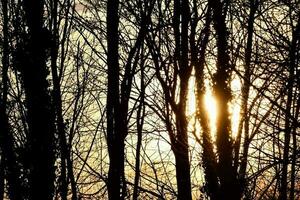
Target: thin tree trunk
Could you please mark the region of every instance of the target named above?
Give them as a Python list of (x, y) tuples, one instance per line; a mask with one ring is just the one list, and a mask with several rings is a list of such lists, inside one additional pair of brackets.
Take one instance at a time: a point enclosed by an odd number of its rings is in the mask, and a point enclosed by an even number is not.
[[(293, 141), (291, 160), (291, 185), (289, 193), (289, 198), (291, 199), (295, 199), (295, 189), (297, 182), (296, 183), (297, 172), (296, 168), (297, 162), (297, 151), (298, 147), (297, 140), (297, 133), (296, 129), (297, 125), (294, 120), (292, 124), (293, 129), (292, 132), (292, 143)], [(295, 81), (297, 85), (296, 90), (294, 93), (294, 104), (295, 108), (294, 109), (294, 113), (295, 119), (299, 119), (300, 109), (300, 100), (299, 96), (300, 88), (300, 79), (298, 76), (295, 80)], [(298, 34), (295, 37), (296, 44), (295, 49), (299, 49), (300, 45), (300, 35)], [(295, 32), (296, 33), (299, 33), (300, 25), (300, 14), (298, 14), (298, 21)], [(295, 61), (299, 63), (299, 53), (296, 58), (295, 56)], [(296, 73), (298, 72), (300, 71), (296, 71)]]
[[(140, 102), (139, 107), (137, 113), (137, 139), (136, 154), (135, 173), (134, 185), (133, 194), (133, 200), (137, 200), (139, 195), (139, 190), (138, 192), (140, 177), (140, 152), (142, 144), (142, 134), (144, 121), (145, 113), (144, 101), (145, 95), (145, 87), (144, 78), (145, 80), (144, 73), (144, 63), (142, 63), (141, 66), (141, 83)], [(143, 50), (141, 54), (143, 55)]]
[(291, 165), (291, 185), (289, 193), (289, 198), (291, 199), (295, 199), (295, 186), (296, 174), (296, 170), (297, 154), (297, 143), (296, 132), (297, 131), (293, 130), (292, 138), (293, 144), (292, 156), (291, 161), (292, 162)]
[[(293, 127), (292, 136), (292, 140), (293, 144), (291, 160), (291, 180), (290, 195), (290, 199), (295, 199), (295, 192), (296, 180), (296, 176), (297, 170), (296, 172), (297, 156), (297, 147), (298, 149), (297, 140), (297, 134), (296, 129), (297, 125), (294, 123)], [(299, 115), (300, 107), (300, 100), (299, 96), (297, 99), (297, 93), (294, 98), (296, 107), (295, 110), (295, 119), (298, 119)], [(298, 93), (300, 89), (300, 87), (299, 89), (300, 84), (298, 84)], [(297, 82), (300, 83), (300, 81), (298, 78)], [(298, 41), (300, 39), (299, 37)]]
[(119, 56), (118, 52), (119, 40), (118, 32), (119, 18), (118, 14), (119, 0), (108, 0), (107, 3), (107, 55), (108, 77), (108, 84), (107, 91), (108, 89), (107, 100), (107, 142), (110, 162), (109, 169), (107, 186), (108, 188), (108, 196), (110, 200), (117, 200), (121, 199), (122, 183), (122, 178), (123, 176), (121, 167), (123, 166), (122, 159), (124, 145), (121, 141), (121, 135), (119, 131), (117, 126), (121, 125), (118, 119), (118, 111), (120, 106), (119, 93), (119, 61), (118, 63)]
[(293, 97), (293, 92), (294, 88), (293, 87), (295, 79), (296, 78), (294, 78), (296, 54), (295, 56), (296, 51), (297, 41), (297, 34), (299, 33), (300, 27), (300, 14), (299, 17), (296, 28), (293, 32), (289, 55), (289, 74), (287, 86), (287, 98), (285, 115), (284, 140), (283, 160), (281, 177), (280, 181), (279, 196), (279, 200), (287, 200), (288, 198), (287, 193), (288, 195), (288, 189), (287, 191), (288, 183), (288, 171), (289, 159), (290, 141), (292, 130), (292, 125), (290, 117), (291, 116), (291, 112)]
[[(63, 117), (62, 113), (62, 103), (61, 96), (60, 81), (58, 75), (57, 61), (58, 55), (58, 48), (59, 50), (58, 41), (59, 37), (58, 36), (58, 27), (57, 18), (58, 0), (52, 0), (51, 3), (52, 8), (51, 11), (52, 30), (53, 38), (51, 49), (51, 68), (53, 83), (53, 102), (55, 110), (57, 125), (57, 131), (59, 140), (60, 148), (61, 163), (60, 168), (61, 172), (60, 177), (60, 186), (59, 190), (62, 200), (67, 200), (68, 192), (68, 178), (72, 179), (71, 180), (72, 200), (77, 200), (77, 195), (76, 184), (73, 183), (74, 179), (73, 172), (69, 172), (70, 170), (73, 171), (72, 166), (70, 151), (67, 142), (65, 126)], [(72, 178), (73, 175), (73, 180)]]
[(129, 101), (134, 73), (137, 66), (139, 57), (138, 53), (147, 32), (147, 25), (149, 25), (151, 13), (153, 9), (155, 1), (151, 1), (148, 6), (148, 10), (142, 15), (141, 22), (141, 27), (137, 36), (135, 45), (130, 50), (124, 70), (123, 80), (120, 85), (120, 69), (118, 61), (119, 57), (118, 53), (118, 8), (119, 0), (109, 0), (107, 4), (107, 43), (108, 49), (107, 54), (108, 76), (107, 114), (107, 139), (110, 162), (108, 180), (107, 184), (108, 188), (109, 198), (114, 200), (126, 198), (126, 183), (124, 170), (125, 154), (124, 150), (125, 148), (125, 139), (128, 133), (128, 115)]
[(188, 61), (188, 50), (189, 52), (188, 43), (188, 29), (190, 20), (190, 16), (189, 3), (187, 0), (180, 1), (178, 0), (174, 0), (174, 22), (175, 46), (175, 67), (178, 66), (179, 70), (179, 75), (180, 81), (179, 86), (180, 90), (179, 95), (179, 102), (177, 105), (177, 110), (175, 111), (176, 121), (176, 125), (177, 133), (175, 143), (173, 141), (172, 148), (175, 156), (176, 170), (176, 175), (178, 195), (178, 200), (191, 200), (192, 198), (191, 190), (190, 167), (189, 155), (188, 132), (188, 122), (186, 118), (186, 111), (188, 88), (188, 84), (191, 73), (192, 68)]
[[(241, 110), (240, 117), (241, 119), (239, 123), (238, 134), (234, 146), (234, 161), (235, 171), (237, 171), (239, 162), (240, 162), (239, 177), (241, 185), (241, 196), (246, 186), (246, 182), (245, 179), (248, 159), (249, 139), (249, 129), (250, 117), (248, 107), (248, 103), (250, 87), (251, 75), (251, 60), (252, 54), (253, 38), (254, 26), (255, 14), (257, 10), (258, 6), (258, 1), (250, 1), (250, 12), (248, 20), (247, 31), (247, 41), (245, 53), (245, 60), (244, 62), (245, 70), (242, 88), (241, 101)], [(243, 152), (241, 162), (239, 157), (240, 150), (240, 146), (242, 134), (244, 130), (244, 137)]]
[(0, 164), (0, 200), (4, 200), (4, 186), (5, 188), (4, 179), (5, 181), (4, 174), (4, 165), (3, 158), (3, 154), (1, 155)]

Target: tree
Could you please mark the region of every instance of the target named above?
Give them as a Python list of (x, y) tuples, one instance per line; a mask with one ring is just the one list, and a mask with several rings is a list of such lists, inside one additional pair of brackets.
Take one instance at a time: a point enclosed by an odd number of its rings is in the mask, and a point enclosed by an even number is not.
[[(189, 43), (188, 29), (190, 21), (190, 16), (189, 1), (180, 1), (174, 0), (173, 3), (174, 8), (172, 26), (174, 33), (175, 46), (173, 58), (171, 63), (172, 69), (168, 69), (169, 65), (168, 61), (162, 60), (163, 53), (161, 51), (161, 45), (156, 46), (154, 37), (148, 39), (148, 45), (150, 49), (156, 72), (156, 76), (160, 83), (163, 90), (166, 107), (167, 111), (166, 115), (165, 122), (171, 143), (171, 148), (175, 157), (176, 179), (177, 181), (178, 199), (192, 199), (191, 189), (190, 170), (188, 134), (188, 122), (186, 116), (187, 99), (189, 78), (191, 74), (192, 68), (188, 61), (189, 57), (188, 55), (189, 51), (188, 43)], [(172, 123), (174, 115), (175, 124)], [(174, 131), (172, 126), (176, 127)], [(157, 19), (162, 21), (162, 18)], [(177, 94), (178, 96), (178, 103), (177, 100)], [(163, 43), (163, 41), (159, 41), (159, 42)]]
[[(0, 119), (1, 141), (1, 167), (2, 173), (3, 183), (4, 181), (4, 177), (6, 177), (9, 186), (8, 188), (8, 192), (10, 199), (15, 200), (20, 200), (24, 194), (24, 188), (22, 187), (21, 175), (15, 152), (14, 146), (14, 141), (10, 127), (7, 113), (8, 97), (8, 71), (10, 63), (9, 60), (9, 33), (8, 26), (9, 28), (8, 7), (8, 1), (6, 0), (1, 1), (2, 6), (3, 22), (3, 42), (2, 69), (1, 73), (2, 77), (2, 83), (0, 105)], [(3, 197), (3, 192), (1, 196)], [(4, 188), (4, 182), (3, 185)]]
[(121, 196), (124, 192), (123, 184), (124, 170), (124, 136), (118, 130), (117, 125), (120, 126), (119, 115), (120, 106), (119, 97), (119, 55), (118, 51), (119, 41), (118, 29), (119, 19), (118, 12), (119, 0), (108, 0), (107, 5), (107, 44), (108, 48), (107, 52), (108, 78), (107, 110), (107, 139), (110, 162), (109, 168), (108, 183), (107, 183), (109, 199), (122, 199)]
[(275, 1), (179, 0), (149, 1), (137, 0), (77, 1), (69, 0), (63, 1), (57, 0), (43, 1), (23, 0), (17, 1), (1, 0), (0, 41), (1, 74), (0, 81), (0, 199), (73, 199), (189, 199), (299, 199), (299, 113), (300, 109), (299, 86), (299, 28), (299, 1)]
[(54, 194), (54, 186), (55, 174), (54, 163), (55, 159), (54, 150), (54, 117), (52, 113), (53, 109), (51, 99), (49, 92), (49, 84), (47, 80), (48, 71), (46, 66), (47, 56), (47, 52), (51, 43), (51, 35), (46, 27), (44, 27), (43, 13), (44, 1), (34, 2), (30, 0), (24, 0), (24, 8), (26, 23), (27, 28), (28, 26), (28, 33), (24, 33), (22, 38), (22, 44), (19, 44), (17, 51), (18, 51), (18, 59), (16, 68), (21, 72), (23, 85), (26, 94), (27, 122), (29, 130), (27, 137), (27, 143), (28, 153), (25, 158), (29, 163), (29, 168), (30, 174), (28, 178), (29, 180), (29, 199), (52, 199)]
[(130, 49), (126, 63), (124, 66), (123, 80), (120, 80), (119, 52), (118, 48), (119, 44), (119, 29), (118, 31), (119, 23), (119, 1), (115, 0), (109, 0), (107, 3), (107, 55), (108, 79), (107, 92), (108, 90), (107, 99), (107, 137), (108, 151), (110, 160), (108, 180), (107, 184), (109, 197), (111, 199), (124, 199), (126, 195), (126, 183), (124, 171), (124, 164), (125, 160), (124, 157), (125, 139), (128, 134), (128, 109), (133, 77), (136, 70), (138, 57), (137, 55), (145, 37), (154, 3), (154, 1), (144, 4), (145, 9), (141, 15), (141, 23), (134, 46)]

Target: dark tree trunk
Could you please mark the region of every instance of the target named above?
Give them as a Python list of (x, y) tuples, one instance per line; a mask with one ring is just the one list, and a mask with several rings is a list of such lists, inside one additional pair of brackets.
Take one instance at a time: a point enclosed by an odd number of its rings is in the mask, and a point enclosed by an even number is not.
[(107, 3), (107, 56), (108, 76), (107, 99), (107, 142), (110, 162), (109, 169), (107, 186), (108, 188), (108, 196), (110, 200), (115, 200), (122, 199), (122, 184), (123, 171), (122, 167), (124, 164), (124, 151), (121, 150), (124, 149), (124, 144), (122, 144), (122, 136), (119, 130), (122, 130), (122, 128), (118, 129), (121, 126), (119, 118), (120, 101), (119, 88), (119, 61), (118, 63), (119, 56), (118, 52), (119, 40), (118, 29), (119, 21), (118, 10), (119, 4), (119, 0), (108, 0)]
[(66, 132), (63, 116), (60, 84), (60, 80), (58, 74), (58, 69), (57, 62), (59, 46), (58, 42), (59, 38), (58, 25), (57, 18), (58, 0), (51, 0), (51, 23), (52, 27), (51, 31), (52, 31), (53, 38), (51, 46), (51, 68), (53, 83), (53, 91), (52, 95), (53, 101), (53, 106), (55, 110), (55, 114), (57, 127), (57, 132), (59, 140), (60, 154), (60, 158), (61, 162), (60, 167), (60, 179), (59, 177), (60, 183), (59, 190), (62, 200), (67, 200), (68, 192), (68, 188), (69, 178), (71, 180), (72, 200), (77, 200), (77, 194), (76, 183), (74, 186), (74, 181), (73, 168), (71, 159), (70, 150), (67, 143)]
[[(8, 29), (8, 0), (1, 0), (2, 7), (3, 21), (3, 40), (2, 71), (2, 89), (0, 99), (0, 137), (1, 159), (1, 172), (2, 174), (1, 179), (5, 179), (3, 178), (6, 177), (8, 184), (8, 195), (11, 200), (19, 200), (23, 199), (23, 191), (21, 182), (20, 177), (20, 170), (16, 158), (14, 146), (14, 140), (11, 132), (9, 128), (9, 123), (7, 113), (7, 106), (8, 84), (8, 79), (9, 57)], [(4, 182), (2, 182), (2, 186), (4, 187)]]
[(297, 25), (295, 29), (292, 34), (292, 39), (289, 51), (289, 75), (287, 85), (287, 97), (285, 115), (284, 140), (283, 159), (281, 177), (280, 181), (279, 196), (279, 200), (287, 200), (288, 198), (287, 193), (288, 195), (288, 170), (290, 150), (290, 142), (292, 131), (292, 121), (290, 117), (292, 113), (292, 109), (293, 95), (295, 78), (296, 62), (296, 49), (298, 37), (300, 29), (300, 14), (299, 16), (297, 24)]
[[(202, 160), (206, 182), (204, 187), (205, 191), (212, 200), (218, 200), (219, 188), (217, 173), (217, 162), (215, 154), (213, 147), (213, 142), (211, 136), (211, 131), (209, 125), (209, 120), (207, 116), (204, 99), (205, 93), (204, 73), (205, 57), (205, 52), (207, 47), (208, 41), (210, 35), (211, 13), (211, 9), (208, 5), (205, 24), (203, 31), (201, 33), (201, 40), (200, 47), (197, 48), (195, 42), (195, 36), (196, 22), (192, 27), (192, 36), (193, 40), (191, 43), (192, 50), (191, 55), (192, 64), (194, 65), (195, 69), (196, 84), (197, 92), (196, 91), (197, 100), (196, 104), (197, 106), (197, 119), (199, 120), (201, 127), (202, 145), (203, 149), (202, 156)], [(195, 20), (198, 18), (195, 16)]]
[(0, 163), (0, 200), (3, 200), (4, 198), (4, 186), (5, 188), (4, 179), (5, 179), (4, 176), (4, 167), (3, 156), (1, 156)]
[[(137, 120), (136, 118), (137, 124), (137, 137), (136, 154), (135, 173), (134, 183), (133, 194), (133, 200), (137, 200), (139, 195), (139, 191), (138, 191), (140, 179), (140, 153), (142, 145), (143, 133), (143, 128), (145, 113), (145, 107), (144, 103), (145, 95), (145, 77), (144, 62), (142, 58), (141, 69), (141, 81), (140, 88), (140, 101), (137, 113)], [(141, 55), (143, 55), (143, 49), (141, 52)]]
[[(297, 156), (298, 152), (297, 151), (298, 147), (297, 140), (297, 134), (296, 129), (297, 125), (294, 123), (293, 122), (292, 139), (293, 144), (292, 148), (291, 165), (291, 185), (289, 193), (290, 194), (289, 198), (291, 199), (295, 199), (295, 193), (296, 187), (295, 189), (297, 182), (296, 183), (297, 172), (297, 167), (296, 169), (297, 163)], [(299, 118), (300, 108), (300, 100), (299, 96), (297, 99), (297, 96), (299, 95), (295, 94), (294, 102), (296, 106), (296, 108), (294, 112), (295, 114), (295, 119), (297, 119)], [(298, 84), (297, 90), (300, 91), (300, 80), (298, 77), (298, 80), (295, 80), (298, 82), (297, 86)], [(300, 40), (300, 37), (297, 39)], [(298, 58), (299, 60), (299, 57)]]
[(48, 90), (49, 82), (48, 84), (47, 78), (48, 72), (46, 64), (47, 57), (46, 52), (50, 50), (51, 40), (51, 34), (43, 25), (43, 18), (44, 2), (42, 1), (24, 0), (24, 6), (25, 14), (28, 27), (28, 38), (23, 38), (24, 42), (24, 50), (26, 55), (19, 64), (18, 68), (20, 69), (23, 79), (23, 83), (26, 95), (27, 119), (29, 131), (28, 136), (28, 153), (27, 158), (30, 164), (29, 191), (29, 199), (34, 200), (39, 200), (41, 199), (48, 200), (53, 199), (55, 170), (54, 165), (55, 158), (54, 153), (54, 117), (52, 110), (51, 97)]
[[(234, 169), (236, 172), (240, 161), (239, 178), (241, 185), (241, 196), (246, 186), (246, 182), (245, 180), (246, 176), (246, 172), (248, 160), (249, 138), (249, 130), (250, 116), (248, 108), (249, 91), (250, 91), (252, 69), (251, 68), (251, 63), (253, 40), (255, 14), (257, 10), (259, 5), (258, 1), (250, 1), (250, 12), (248, 20), (247, 31), (247, 42), (245, 52), (245, 58), (244, 62), (245, 70), (243, 81), (241, 99), (241, 111), (240, 116), (241, 120), (239, 125), (238, 132), (234, 146)], [(241, 160), (239, 155), (240, 151), (240, 146), (243, 130), (244, 132), (244, 137), (243, 152)]]
[(191, 200), (192, 198), (191, 190), (190, 167), (189, 155), (188, 132), (188, 122), (186, 118), (186, 111), (188, 88), (188, 84), (191, 73), (192, 68), (188, 61), (188, 53), (189, 49), (188, 44), (189, 40), (188, 35), (188, 29), (190, 20), (190, 16), (189, 3), (187, 0), (180, 1), (178, 0), (174, 0), (174, 18), (173, 22), (175, 38), (175, 59), (174, 67), (178, 66), (180, 82), (179, 84), (180, 92), (179, 97), (179, 101), (176, 107), (175, 115), (176, 117), (176, 140), (173, 141), (172, 146), (173, 151), (175, 156), (177, 188), (178, 192), (178, 200)]
[(173, 149), (172, 147), (175, 156), (176, 170), (176, 175), (177, 185), (178, 195), (177, 199), (180, 200), (185, 200), (192, 199), (191, 192), (190, 168), (189, 154), (188, 147), (187, 135), (183, 132), (177, 131), (177, 134), (181, 134), (181, 136), (177, 135), (179, 136), (175, 145), (173, 143)]
[(125, 139), (128, 133), (128, 113), (129, 101), (133, 78), (139, 58), (138, 52), (146, 35), (147, 27), (150, 21), (151, 14), (155, 1), (152, 1), (146, 6), (147, 10), (142, 14), (141, 21), (141, 27), (137, 36), (135, 45), (130, 50), (124, 69), (124, 73), (122, 81), (120, 81), (120, 69), (118, 61), (119, 57), (118, 47), (119, 33), (118, 29), (119, 21), (118, 10), (119, 0), (109, 0), (107, 4), (107, 61), (108, 71), (107, 116), (107, 140), (110, 162), (108, 180), (107, 184), (109, 197), (111, 200), (124, 199), (126, 195), (126, 183), (124, 169), (124, 165), (125, 157), (124, 153), (125, 143)]
[(191, 200), (192, 198), (191, 190), (190, 167), (189, 155), (188, 134), (188, 122), (186, 118), (186, 104), (188, 89), (188, 80), (190, 75), (188, 72), (188, 76), (182, 76), (180, 83), (180, 101), (177, 106), (178, 112), (175, 114), (176, 118), (176, 140), (172, 144), (172, 149), (174, 153), (175, 157), (176, 171), (176, 175), (178, 195), (178, 200)]
[(224, 199), (228, 199), (235, 200), (240, 199), (240, 189), (239, 184), (237, 178), (237, 174), (233, 167), (233, 147), (231, 135), (231, 126), (230, 115), (228, 105), (231, 99), (230, 80), (230, 76), (232, 71), (229, 60), (228, 45), (227, 41), (228, 37), (228, 33), (225, 21), (226, 16), (223, 7), (224, 4), (217, 0), (208, 1), (213, 10), (213, 17), (214, 27), (216, 31), (217, 39), (217, 71), (214, 76), (214, 87), (213, 85), (214, 94), (217, 100), (218, 108), (218, 114), (216, 122), (217, 136), (216, 140), (218, 157), (218, 168), (217, 170), (220, 182), (220, 196)]

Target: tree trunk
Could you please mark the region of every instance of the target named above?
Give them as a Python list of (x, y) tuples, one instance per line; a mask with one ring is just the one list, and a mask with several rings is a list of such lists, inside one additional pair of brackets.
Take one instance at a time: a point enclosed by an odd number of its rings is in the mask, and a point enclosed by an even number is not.
[(27, 159), (30, 160), (30, 172), (29, 183), (30, 187), (29, 192), (29, 198), (33, 200), (41, 200), (39, 199), (49, 200), (53, 198), (55, 174), (54, 161), (55, 161), (54, 150), (54, 117), (51, 102), (51, 98), (48, 89), (49, 84), (47, 80), (48, 71), (46, 64), (47, 57), (45, 52), (50, 50), (51, 39), (51, 35), (47, 29), (43, 25), (44, 1), (25, 0), (24, 3), (24, 8), (29, 32), (28, 39), (24, 38), (24, 46), (27, 57), (23, 57), (18, 68), (21, 70), (26, 97), (27, 115), (27, 120), (29, 129), (28, 142), (28, 149), (29, 153)]
[(214, 27), (216, 31), (217, 39), (217, 71), (214, 76), (214, 84), (213, 89), (215, 97), (217, 101), (218, 110), (218, 114), (216, 122), (217, 137), (216, 139), (218, 158), (218, 169), (217, 169), (220, 182), (220, 196), (224, 199), (230, 199), (235, 200), (240, 199), (240, 190), (237, 178), (237, 174), (233, 167), (233, 160), (232, 156), (233, 152), (233, 148), (231, 134), (231, 126), (230, 115), (228, 105), (231, 99), (230, 81), (230, 77), (232, 70), (229, 61), (230, 60), (228, 52), (228, 42), (227, 44), (228, 35), (227, 28), (225, 22), (225, 12), (223, 12), (223, 4), (218, 0), (213, 0), (209, 2), (213, 10), (213, 17)]
[(4, 179), (5, 181), (4, 174), (4, 167), (3, 156), (1, 156), (0, 163), (0, 200), (4, 200), (4, 186), (5, 188)]
[[(204, 170), (205, 178), (205, 184), (204, 189), (208, 196), (213, 200), (218, 200), (219, 188), (217, 173), (217, 162), (215, 154), (213, 147), (213, 142), (211, 136), (211, 131), (209, 125), (209, 120), (207, 116), (206, 108), (204, 100), (205, 92), (204, 74), (205, 56), (205, 52), (207, 47), (208, 41), (210, 35), (211, 13), (211, 9), (212, 8), (208, 7), (205, 20), (205, 25), (201, 34), (201, 38), (200, 49), (197, 49), (195, 42), (195, 35), (196, 23), (192, 28), (192, 36), (193, 40), (191, 43), (191, 57), (192, 63), (195, 67), (196, 87), (197, 88), (196, 93), (197, 100), (196, 104), (197, 110), (196, 109), (197, 118), (200, 123), (201, 127), (202, 149), (203, 147), (202, 158), (202, 162)], [(195, 19), (199, 18), (196, 15)], [(194, 11), (195, 13), (198, 11)]]
[(23, 199), (24, 190), (23, 190), (20, 178), (20, 170), (16, 158), (14, 146), (14, 140), (11, 132), (9, 128), (9, 123), (7, 113), (7, 106), (8, 84), (8, 78), (9, 58), (8, 23), (8, 0), (1, 0), (2, 7), (3, 21), (3, 40), (2, 71), (2, 89), (0, 99), (0, 136), (1, 160), (1, 172), (2, 174), (1, 179), (3, 178), (2, 186), (4, 187), (4, 177), (6, 177), (8, 185), (8, 195), (11, 200), (19, 200)]
[(300, 31), (300, 14), (298, 20), (295, 30), (293, 30), (292, 37), (289, 54), (289, 75), (287, 85), (287, 98), (285, 115), (284, 140), (284, 144), (282, 170), (280, 182), (279, 195), (279, 200), (287, 200), (288, 198), (287, 193), (288, 195), (288, 188), (287, 190), (288, 184), (288, 172), (290, 144), (290, 140), (292, 132), (292, 125), (290, 117), (292, 113), (291, 112), (293, 98), (293, 94), (295, 78), (295, 74), (296, 64), (295, 65), (296, 59), (296, 49), (299, 31)]
[(119, 57), (118, 50), (119, 40), (118, 31), (119, 19), (118, 12), (119, 0), (108, 0), (107, 3), (107, 58), (108, 74), (107, 113), (107, 142), (110, 162), (109, 169), (107, 186), (108, 188), (108, 196), (110, 200), (117, 200), (122, 199), (122, 179), (123, 175), (121, 167), (124, 165), (123, 159), (124, 153), (122, 150), (124, 146), (121, 141), (122, 141), (121, 135), (117, 126), (121, 126), (118, 114), (119, 114), (118, 110), (120, 109), (119, 82), (119, 63), (118, 61)]
[(53, 83), (53, 91), (52, 95), (54, 108), (55, 109), (57, 128), (57, 132), (59, 140), (61, 164), (60, 171), (60, 185), (59, 190), (62, 200), (67, 200), (68, 192), (68, 179), (71, 179), (72, 196), (72, 200), (77, 200), (77, 194), (76, 185), (74, 186), (73, 168), (70, 156), (70, 150), (67, 143), (66, 132), (63, 116), (61, 95), (60, 82), (58, 75), (58, 69), (57, 62), (59, 46), (58, 43), (59, 37), (57, 17), (58, 2), (57, 0), (53, 0), (51, 6), (52, 6), (51, 13), (51, 20), (53, 39), (51, 46), (51, 68)]
[[(244, 63), (245, 69), (243, 80), (241, 99), (241, 110), (240, 117), (241, 119), (239, 123), (238, 134), (234, 146), (234, 169), (236, 172), (240, 161), (239, 178), (241, 185), (241, 196), (246, 186), (246, 182), (245, 179), (248, 160), (249, 138), (249, 130), (250, 116), (248, 108), (248, 103), (251, 80), (252, 69), (251, 68), (251, 63), (253, 40), (255, 14), (257, 10), (258, 6), (258, 1), (250, 1), (250, 12), (248, 20), (247, 31), (247, 42), (245, 52), (245, 59)], [(244, 132), (244, 137), (243, 152), (241, 162), (240, 159), (240, 146), (243, 130)]]
[(178, 132), (176, 133), (181, 134), (180, 138), (178, 138), (177, 143), (173, 146), (173, 150), (175, 157), (176, 171), (176, 175), (177, 185), (178, 195), (177, 199), (180, 200), (192, 200), (191, 191), (190, 168), (188, 145), (187, 138), (187, 134)]
[[(137, 113), (137, 137), (136, 154), (135, 173), (134, 183), (133, 196), (133, 200), (137, 200), (139, 195), (138, 186), (139, 188), (140, 174), (140, 153), (142, 145), (143, 129), (144, 120), (145, 114), (145, 107), (144, 103), (145, 95), (145, 85), (144, 81), (145, 81), (144, 61), (142, 61), (141, 66), (141, 83), (140, 87), (141, 87), (140, 97), (140, 101)], [(144, 54), (143, 49), (141, 52), (142, 56)]]
[(187, 0), (180, 1), (178, 0), (174, 0), (174, 18), (173, 22), (175, 38), (175, 59), (174, 67), (178, 66), (180, 82), (179, 85), (179, 101), (175, 112), (176, 120), (176, 140), (172, 144), (172, 148), (175, 156), (176, 170), (176, 175), (178, 195), (178, 200), (191, 200), (192, 198), (191, 190), (190, 167), (189, 155), (188, 132), (188, 122), (186, 118), (186, 111), (188, 88), (188, 84), (191, 73), (192, 68), (188, 61), (188, 53), (189, 49), (188, 44), (189, 39), (188, 36), (188, 29), (190, 20), (190, 16), (189, 3)]

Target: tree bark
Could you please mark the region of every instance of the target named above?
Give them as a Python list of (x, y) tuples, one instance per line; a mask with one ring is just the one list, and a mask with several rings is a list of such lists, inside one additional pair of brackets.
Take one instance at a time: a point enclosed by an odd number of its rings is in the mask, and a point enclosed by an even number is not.
[(50, 50), (51, 39), (51, 35), (47, 29), (43, 25), (44, 1), (25, 0), (24, 5), (25, 15), (28, 27), (28, 38), (23, 38), (24, 44), (25, 54), (27, 54), (21, 61), (18, 67), (21, 71), (26, 98), (27, 114), (27, 120), (29, 129), (28, 142), (29, 153), (26, 158), (30, 161), (30, 172), (29, 183), (30, 187), (29, 192), (29, 198), (33, 200), (38, 200), (42, 199), (49, 200), (53, 198), (55, 174), (54, 161), (55, 161), (54, 148), (54, 128), (55, 130), (53, 110), (51, 102), (51, 97), (48, 90), (49, 82), (48, 84), (47, 78), (48, 72), (46, 64), (47, 57), (46, 52)]
[(107, 142), (110, 162), (109, 169), (107, 186), (108, 188), (108, 196), (110, 200), (117, 200), (121, 199), (122, 184), (122, 176), (123, 178), (122, 168), (124, 160), (123, 159), (124, 152), (121, 150), (124, 148), (124, 144), (122, 144), (122, 137), (119, 131), (117, 126), (121, 125), (118, 117), (120, 107), (119, 92), (119, 61), (118, 63), (119, 55), (118, 51), (119, 41), (118, 29), (119, 21), (118, 10), (119, 4), (119, 0), (108, 0), (107, 3), (107, 58), (108, 74), (107, 113)]
[(231, 99), (230, 78), (232, 70), (230, 64), (230, 59), (228, 51), (228, 45), (227, 41), (228, 37), (228, 33), (225, 21), (226, 16), (222, 6), (225, 5), (218, 0), (210, 0), (209, 3), (213, 10), (213, 17), (214, 27), (216, 31), (217, 39), (217, 72), (215, 73), (213, 81), (214, 81), (213, 90), (216, 100), (217, 100), (218, 114), (216, 122), (217, 137), (216, 139), (218, 158), (218, 168), (217, 170), (220, 182), (220, 196), (225, 199), (240, 199), (240, 189), (237, 178), (237, 174), (233, 167), (233, 147), (231, 135), (231, 126), (230, 115), (228, 105)]
[[(140, 96), (140, 101), (137, 113), (137, 137), (136, 154), (135, 173), (134, 183), (133, 194), (133, 200), (137, 200), (139, 195), (139, 191), (138, 191), (140, 179), (140, 153), (142, 145), (143, 133), (143, 127), (145, 115), (145, 107), (144, 103), (145, 99), (145, 75), (144, 62), (142, 58), (141, 69), (141, 78), (140, 91), (141, 89)], [(144, 54), (143, 49), (141, 52), (142, 56)]]
[(12, 133), (9, 128), (9, 120), (7, 114), (7, 106), (8, 84), (9, 55), (8, 26), (8, 0), (1, 0), (2, 7), (3, 21), (3, 44), (2, 67), (2, 71), (1, 75), (2, 81), (2, 89), (0, 99), (0, 136), (1, 160), (1, 170), (2, 174), (1, 178), (3, 182), (2, 186), (4, 187), (4, 177), (6, 177), (8, 184), (8, 195), (11, 200), (21, 200), (24, 192), (21, 182), (20, 177), (21, 172), (20, 171), (15, 152), (14, 145), (14, 139)]
[[(241, 111), (240, 115), (241, 121), (240, 119), (238, 130), (238, 134), (235, 141), (234, 148), (234, 170), (237, 171), (239, 163), (240, 162), (239, 175), (239, 179), (241, 184), (241, 196), (246, 186), (246, 182), (245, 179), (248, 160), (249, 138), (249, 130), (250, 116), (248, 108), (249, 91), (250, 91), (252, 69), (251, 68), (251, 60), (252, 54), (253, 38), (254, 26), (255, 14), (258, 8), (258, 1), (250, 1), (250, 12), (248, 20), (247, 29), (247, 40), (245, 52), (245, 58), (244, 62), (245, 70), (243, 81), (241, 97)], [(243, 152), (242, 157), (240, 161), (240, 149), (242, 134), (244, 130), (244, 137)]]
[[(205, 21), (205, 25), (201, 34), (201, 42), (199, 47), (197, 49), (195, 42), (195, 33), (196, 23), (192, 28), (192, 36), (193, 40), (191, 43), (192, 48), (191, 57), (192, 63), (195, 68), (196, 85), (197, 91), (196, 90), (197, 103), (196, 101), (197, 108), (196, 112), (198, 121), (200, 122), (201, 127), (202, 149), (203, 147), (202, 158), (202, 162), (204, 170), (205, 178), (205, 183), (204, 190), (207, 194), (212, 200), (218, 200), (219, 191), (219, 187), (217, 173), (217, 162), (214, 150), (213, 143), (211, 136), (211, 131), (209, 125), (209, 120), (207, 116), (206, 108), (204, 100), (205, 94), (204, 72), (205, 58), (205, 54), (210, 34), (211, 16), (211, 9), (208, 5)], [(195, 19), (198, 17), (196, 15)]]
[(299, 31), (300, 31), (300, 14), (298, 20), (295, 30), (293, 30), (292, 37), (289, 54), (289, 75), (287, 85), (287, 96), (286, 107), (285, 116), (284, 137), (283, 158), (281, 178), (280, 181), (279, 196), (279, 200), (287, 200), (288, 198), (288, 172), (289, 158), (290, 142), (292, 131), (292, 123), (290, 118), (293, 99), (293, 94), (295, 78), (296, 63), (295, 65), (296, 59), (296, 49)]
[(178, 200), (191, 200), (192, 198), (191, 190), (190, 167), (189, 155), (188, 132), (188, 122), (186, 118), (187, 95), (188, 93), (188, 84), (191, 73), (192, 68), (188, 61), (188, 53), (189, 49), (188, 44), (189, 41), (188, 36), (188, 29), (190, 20), (190, 16), (189, 3), (187, 0), (180, 1), (178, 0), (174, 0), (174, 21), (175, 47), (175, 59), (174, 67), (178, 66), (180, 83), (179, 84), (179, 101), (175, 112), (176, 120), (176, 139), (172, 144), (172, 148), (175, 156), (176, 170), (176, 175), (178, 195)]
[(52, 25), (51, 29), (53, 37), (50, 54), (51, 58), (51, 70), (53, 85), (53, 90), (52, 94), (53, 102), (53, 106), (55, 110), (55, 114), (57, 127), (57, 132), (59, 140), (60, 154), (60, 158), (61, 162), (60, 167), (60, 179), (59, 177), (60, 183), (59, 190), (62, 200), (67, 200), (68, 192), (68, 183), (69, 183), (68, 179), (71, 179), (72, 196), (72, 200), (77, 200), (77, 192), (76, 185), (74, 185), (74, 181), (73, 168), (70, 156), (70, 151), (69, 147), (67, 143), (66, 132), (63, 115), (62, 106), (62, 101), (60, 85), (60, 80), (58, 76), (58, 69), (57, 62), (59, 46), (58, 42), (59, 38), (58, 32), (59, 26), (57, 21), (58, 15), (57, 17), (58, 1), (56, 0), (51, 0), (51, 25)]

